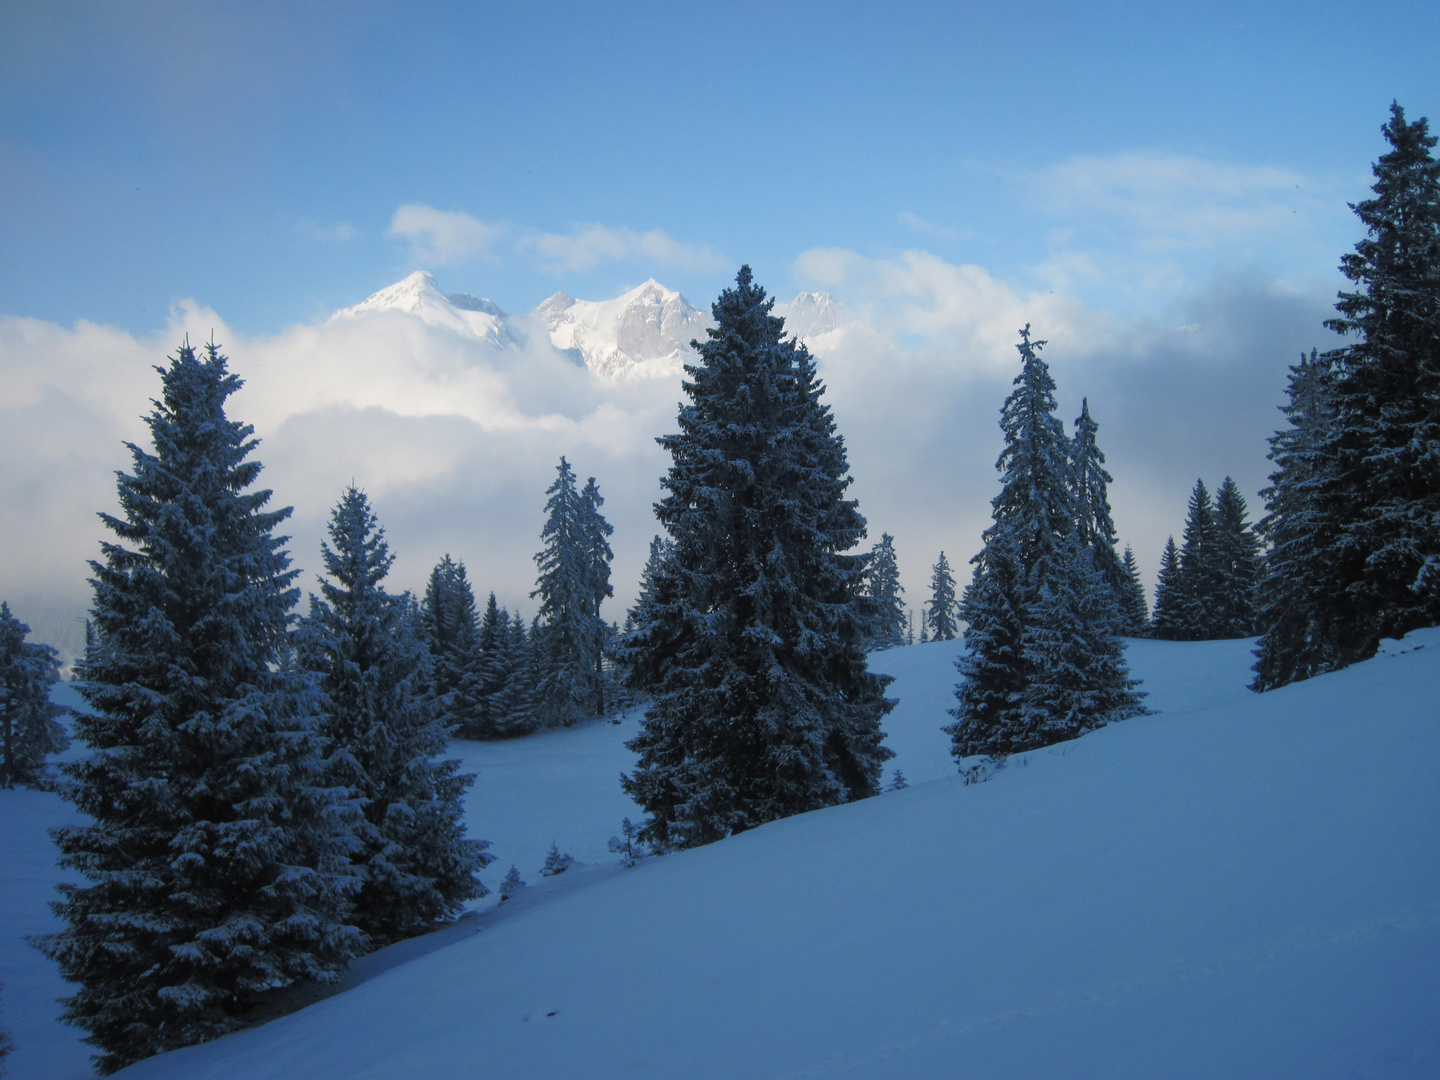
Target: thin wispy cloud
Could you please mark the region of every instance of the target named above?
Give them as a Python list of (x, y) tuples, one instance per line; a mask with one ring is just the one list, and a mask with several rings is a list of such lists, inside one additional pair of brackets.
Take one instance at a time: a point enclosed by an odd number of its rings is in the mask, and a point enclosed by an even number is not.
[(299, 233), (312, 239), (330, 243), (344, 243), (362, 236), (361, 231), (351, 223), (346, 222), (324, 225), (308, 220), (298, 222), (296, 228)]
[(963, 239), (970, 235), (969, 231), (955, 228), (930, 221), (908, 211), (902, 211), (896, 216), (899, 223), (907, 229), (917, 234), (947, 241), (954, 241)]
[(1052, 167), (1039, 180), (1039, 196), (1048, 209), (1061, 216), (1099, 215), (1109, 223), (1140, 232), (1142, 242), (1161, 249), (1210, 248), (1265, 234), (1308, 226), (1312, 216), (1335, 200), (1321, 198), (1310, 180), (1294, 170), (1265, 165), (1236, 165), (1159, 152), (1135, 152), (1102, 157), (1075, 157)]
[(519, 250), (552, 271), (585, 271), (608, 261), (643, 260), (661, 267), (672, 267), (683, 270), (712, 270), (728, 268), (730, 261), (708, 246), (683, 243), (659, 228), (642, 232), (622, 227), (611, 227), (596, 223), (578, 226), (568, 233), (537, 233), (523, 236), (518, 244)]
[(506, 231), (503, 226), (484, 222), (467, 213), (440, 210), (425, 204), (413, 203), (400, 206), (394, 213), (388, 232), (388, 236), (407, 241), (412, 259), (432, 266), (461, 263), (473, 258), (490, 254), (493, 247)]

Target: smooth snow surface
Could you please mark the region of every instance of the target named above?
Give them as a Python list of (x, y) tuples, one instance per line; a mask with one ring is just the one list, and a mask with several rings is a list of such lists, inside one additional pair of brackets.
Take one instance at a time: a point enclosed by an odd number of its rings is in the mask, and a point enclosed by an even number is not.
[[(468, 766), (481, 771), (469, 816), (499, 857), (484, 878), (493, 887), (513, 861), (531, 886), (499, 907), (492, 898), (454, 928), (362, 961), (353, 988), (254, 1030), (141, 1063), (121, 1075), (165, 1080), (450, 1077), (1436, 1077), (1440, 1066), (1440, 630), (1418, 632), (1357, 667), (1257, 697), (1246, 690), (1252, 642), (1129, 643), (1129, 661), (1160, 711), (1012, 761), (988, 783), (962, 786), (940, 727), (953, 700), (955, 642), (876, 653), (872, 666), (895, 675), (889, 742), (912, 787), (860, 803), (782, 821), (708, 847), (619, 869), (602, 848), (629, 806), (614, 781), (634, 719), (501, 744), (458, 744)], [(20, 945), (5, 942), (5, 1015), (20, 1044), (13, 1076), (78, 1077), (75, 1051), (43, 1061), (25, 1048), (48, 1037), (22, 1023), (13, 995)], [(39, 865), (43, 815), (64, 813), (53, 796), (0, 791), (7, 849)], [(44, 881), (6, 887), (6, 928), (42, 923)], [(547, 880), (536, 873), (552, 840), (589, 865)]]

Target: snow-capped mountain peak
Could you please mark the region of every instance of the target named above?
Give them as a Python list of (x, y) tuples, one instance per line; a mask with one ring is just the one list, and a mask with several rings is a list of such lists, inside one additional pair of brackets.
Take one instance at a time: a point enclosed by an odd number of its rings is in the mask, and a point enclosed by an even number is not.
[(331, 320), (362, 317), (374, 313), (394, 311), (416, 316), (428, 325), (440, 327), (499, 346), (513, 343), (515, 338), (508, 324), (506, 313), (490, 300), (466, 293), (444, 294), (431, 272), (415, 271), (401, 281), (378, 291), (360, 303), (335, 312)]
[(576, 300), (560, 291), (537, 307), (535, 314), (542, 319), (556, 348), (573, 353), (595, 374), (611, 379), (676, 375), (693, 354), (688, 342), (701, 336), (711, 321), (677, 291), (669, 289), (652, 279), (614, 299), (600, 302)]
[(801, 292), (789, 304), (776, 304), (774, 313), (784, 317), (787, 331), (794, 339), (807, 341), (840, 328), (853, 320), (851, 313), (827, 292)]

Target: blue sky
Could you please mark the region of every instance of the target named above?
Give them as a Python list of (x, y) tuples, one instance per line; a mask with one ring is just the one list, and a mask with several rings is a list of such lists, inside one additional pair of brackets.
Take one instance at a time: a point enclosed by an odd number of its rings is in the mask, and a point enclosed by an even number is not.
[[(1059, 264), (1095, 266), (1072, 285), (1092, 303), (1123, 310), (1163, 304), (1175, 283), (1238, 267), (1297, 279), (1327, 278), (1356, 231), (1343, 203), (1362, 195), (1391, 98), (1424, 115), (1436, 104), (1440, 9), (1433, 4), (875, 5), (857, 13), (828, 4), (7, 4), (0, 24), (0, 312), (68, 323), (84, 317), (140, 332), (161, 325), (172, 301), (191, 296), (257, 334), (329, 313), (421, 266), (445, 267), (445, 282), (525, 311), (558, 288), (580, 296), (611, 295), (653, 274), (703, 303), (747, 260), (778, 293), (807, 284), (794, 261), (805, 250), (839, 247), (880, 258), (917, 247), (1034, 288)], [(493, 228), (489, 244), (435, 249), (391, 232), (397, 209), (415, 204), (470, 216)], [(1177, 222), (1218, 190), (1226, 207), (1255, 211), (1254, 229)], [(1219, 172), (1199, 195), (1166, 187), (1164, 163), (1202, 162)], [(610, 230), (588, 254), (546, 257), (538, 236), (570, 237), (596, 224)]]
[(527, 612), (544, 491), (560, 453), (601, 483), (614, 533), (617, 620), (646, 555), (664, 460), (653, 439), (673, 427), (678, 385), (605, 386), (557, 362), (542, 333), (527, 351), (496, 357), (400, 322), (353, 332), (326, 317), (417, 269), (523, 314), (554, 292), (607, 300), (653, 276), (704, 308), (745, 261), (782, 301), (804, 288), (830, 290), (856, 318), (841, 340), (816, 350), (872, 534), (893, 533), (912, 604), (922, 600), (940, 549), (964, 581), (996, 488), (997, 414), (1014, 372), (1019, 325), (1046, 339), (1067, 423), (1087, 396), (1112, 473), (1116, 523), (1150, 581), (1198, 474), (1213, 488), (1232, 474), (1258, 517), (1287, 369), (1302, 350), (1334, 344), (1321, 325), (1342, 282), (1336, 264), (1361, 234), (1347, 203), (1365, 197), (1391, 99), (1440, 120), (1440, 4), (1090, 5), (530, 4), (0, 3), (0, 461), (0, 593), (43, 639), (77, 648), (101, 509), (114, 504), (114, 477), (158, 387), (153, 369), (183, 336), (218, 339), (247, 385), (232, 407), (255, 425), (277, 505), (292, 505), (296, 564), (313, 568), (328, 509), (352, 479), (369, 493), (398, 553), (393, 585), (416, 588), (444, 552), (465, 560), (478, 587)]

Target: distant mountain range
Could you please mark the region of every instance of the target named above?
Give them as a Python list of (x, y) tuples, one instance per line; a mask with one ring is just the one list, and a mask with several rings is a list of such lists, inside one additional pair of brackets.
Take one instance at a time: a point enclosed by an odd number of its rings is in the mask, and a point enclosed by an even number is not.
[[(464, 293), (444, 293), (431, 273), (418, 270), (401, 281), (379, 291), (358, 304), (336, 311), (331, 319), (361, 318), (378, 312), (400, 312), (497, 348), (516, 347), (527, 338), (527, 324), (545, 329), (553, 346), (605, 380), (675, 376), (693, 355), (689, 342), (701, 338), (713, 320), (679, 294), (652, 279), (614, 299), (603, 301), (577, 300), (560, 291), (543, 302), (526, 318), (516, 319), (487, 299)], [(775, 313), (786, 318), (787, 327), (797, 338), (808, 341), (841, 328), (851, 317), (828, 293), (801, 293), (789, 304), (776, 304)]]

